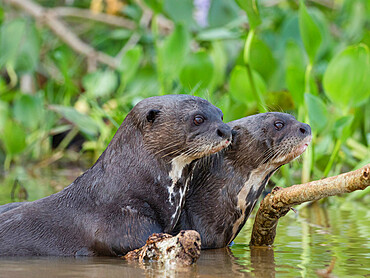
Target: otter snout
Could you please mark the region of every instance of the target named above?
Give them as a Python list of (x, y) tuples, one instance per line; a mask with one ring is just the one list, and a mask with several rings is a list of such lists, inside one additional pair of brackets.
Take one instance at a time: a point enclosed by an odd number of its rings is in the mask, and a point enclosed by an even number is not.
[(231, 128), (227, 125), (225, 124), (223, 124), (219, 126), (216, 131), (217, 135), (223, 139), (227, 139), (227, 140), (231, 141), (232, 136), (232, 132)]
[(304, 138), (304, 137), (312, 135), (311, 134), (311, 128), (308, 124), (304, 123), (300, 123), (298, 130), (298, 132), (299, 136)]

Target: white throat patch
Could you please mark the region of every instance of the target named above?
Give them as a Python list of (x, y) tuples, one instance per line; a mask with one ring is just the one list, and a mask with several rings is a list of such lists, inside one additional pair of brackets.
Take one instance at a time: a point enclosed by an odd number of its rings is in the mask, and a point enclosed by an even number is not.
[(234, 224), (233, 229), (233, 237), (235, 237), (235, 233), (236, 234), (239, 227), (241, 225), (244, 220), (246, 216), (245, 214), (247, 205), (248, 206), (253, 207), (257, 201), (257, 199), (252, 203), (248, 202), (247, 204), (246, 199), (246, 198), (250, 191), (253, 190), (257, 192), (263, 180), (266, 176), (267, 174), (273, 170), (273, 167), (269, 166), (268, 167), (264, 166), (258, 168), (251, 172), (249, 179), (246, 181), (243, 187), (239, 192), (237, 196), (237, 208), (241, 210), (242, 211), (242, 215), (238, 218)]
[(173, 204), (172, 198), (174, 194), (174, 188), (177, 182), (181, 177), (182, 173), (184, 167), (190, 163), (193, 159), (181, 155), (172, 159), (171, 165), (172, 167), (170, 173), (169, 171), (169, 176), (172, 181), (172, 185), (168, 187), (169, 196), (169, 200), (172, 206)]

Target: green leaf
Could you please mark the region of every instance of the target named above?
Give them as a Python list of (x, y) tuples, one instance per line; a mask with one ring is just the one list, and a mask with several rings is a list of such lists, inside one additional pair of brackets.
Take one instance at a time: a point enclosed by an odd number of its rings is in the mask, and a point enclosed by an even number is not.
[(184, 0), (178, 1), (168, 0), (164, 0), (164, 8), (163, 8), (168, 16), (172, 19), (172, 21), (176, 23), (180, 23), (184, 25), (191, 25), (195, 23), (193, 17), (193, 11), (194, 9), (192, 0)]
[(2, 140), (7, 154), (12, 156), (21, 152), (26, 148), (26, 133), (23, 127), (22, 127), (17, 123), (9, 119), (5, 124), (2, 136), (1, 137)]
[(183, 87), (188, 88), (193, 88), (197, 86), (201, 88), (206, 88), (209, 84), (212, 78), (214, 69), (213, 67), (213, 63), (210, 57), (205, 51), (200, 51), (190, 55), (185, 63), (183, 68), (180, 74), (180, 80)]
[(121, 78), (121, 82), (123, 82), (126, 84), (131, 81), (137, 71), (138, 68), (143, 54), (143, 51), (141, 46), (135, 46), (135, 47), (127, 51), (123, 57), (122, 58), (121, 63), (119, 67), (119, 69), (122, 73)]
[(269, 80), (270, 78), (273, 74), (276, 68), (276, 62), (274, 57), (273, 56), (272, 52), (267, 44), (262, 40), (256, 37), (255, 37), (252, 42), (250, 50), (250, 61), (251, 67), (259, 73), (264, 79), (265, 80)]
[(360, 105), (364, 101), (370, 97), (370, 65), (369, 50), (366, 45), (360, 44), (360, 45), (348, 47), (331, 60), (324, 75), (323, 82), (325, 92), (332, 102), (342, 107), (342, 108)]
[(328, 114), (327, 107), (323, 101), (318, 97), (308, 93), (305, 93), (304, 96), (305, 100), (308, 110), (309, 121), (311, 126), (314, 131), (319, 132), (325, 128), (327, 124), (328, 120)]
[(300, 0), (299, 15), (299, 27), (302, 40), (307, 53), (312, 64), (314, 60), (321, 43), (322, 39), (321, 33), (319, 28), (312, 18), (309, 14), (303, 1), (304, 0)]
[(300, 106), (303, 102), (304, 98), (305, 82), (305, 67), (306, 67), (304, 59), (304, 54), (301, 48), (295, 41), (291, 40), (286, 44), (285, 57), (285, 74), (286, 85), (293, 98), (296, 107)]
[(163, 0), (144, 0), (144, 1), (146, 4), (147, 5), (156, 13), (161, 13), (163, 8)]
[(226, 51), (225, 52), (224, 42), (220, 41), (214, 41), (212, 44), (212, 48), (210, 52), (211, 59), (212, 59), (214, 67), (213, 76), (209, 86), (209, 92), (211, 96), (216, 88), (223, 85), (225, 81), (226, 72), (228, 59)]
[(258, 7), (258, 1), (256, 0), (236, 0), (237, 4), (246, 12), (249, 20), (249, 22), (251, 29), (255, 29), (257, 26), (261, 24), (261, 20)]
[(169, 83), (177, 76), (181, 69), (187, 55), (189, 49), (190, 37), (188, 32), (183, 26), (178, 24), (172, 34), (166, 38), (162, 45), (159, 45), (157, 48), (158, 55), (157, 56), (157, 61), (158, 73), (160, 77), (164, 82)]
[(238, 32), (232, 31), (228, 29), (224, 28), (216, 28), (214, 29), (208, 29), (201, 32), (197, 34), (197, 40), (204, 41), (226, 40), (229, 39), (235, 39), (240, 37), (240, 33)]
[(3, 6), (1, 6), (0, 9), (0, 24), (2, 24), (4, 19), (5, 12), (4, 11)]
[(353, 115), (347, 115), (349, 116), (344, 116), (339, 118), (335, 123), (333, 128), (335, 136), (337, 139), (341, 139), (343, 143), (351, 134), (351, 130), (350, 130), (354, 117)]
[(16, 120), (20, 122), (26, 127), (31, 129), (35, 129), (39, 124), (43, 117), (42, 109), (43, 109), (42, 101), (39, 97), (26, 94), (22, 94), (15, 100), (14, 104), (13, 113)]
[(0, 31), (0, 67), (8, 64), (17, 70), (22, 71), (32, 71), (38, 66), (40, 46), (38, 35), (34, 25), (22, 19), (16, 19), (2, 25)]
[[(235, 20), (239, 17), (240, 10), (238, 6), (235, 2), (236, 1), (224, 0), (212, 0), (214, 1), (210, 1), (210, 6), (207, 18), (208, 20), (209, 27), (212, 28), (223, 27), (231, 22)], [(176, 1), (171, 0), (175, 3)]]
[(0, 102), (0, 133), (3, 132), (3, 129), (5, 125), (6, 120), (8, 119), (8, 115), (9, 107), (8, 103), (1, 101)]
[(95, 136), (98, 134), (99, 128), (95, 121), (88, 116), (81, 113), (76, 110), (72, 107), (61, 106), (57, 105), (52, 105), (51, 109), (61, 114), (69, 121), (74, 124), (83, 132), (87, 134)]
[(108, 70), (99, 70), (97, 71), (89, 74), (83, 77), (82, 83), (88, 94), (89, 94), (93, 97), (102, 97), (107, 96), (113, 93), (117, 86), (118, 82), (117, 77), (114, 71)]
[[(231, 95), (237, 100), (248, 105), (248, 106), (252, 103), (256, 101), (256, 99), (253, 93), (251, 84), (245, 67), (238, 65), (235, 66), (230, 75), (230, 79), (229, 83), (230, 91)], [(257, 72), (253, 71), (253, 77), (256, 83), (256, 89), (263, 94), (266, 90), (266, 86), (263, 80)]]

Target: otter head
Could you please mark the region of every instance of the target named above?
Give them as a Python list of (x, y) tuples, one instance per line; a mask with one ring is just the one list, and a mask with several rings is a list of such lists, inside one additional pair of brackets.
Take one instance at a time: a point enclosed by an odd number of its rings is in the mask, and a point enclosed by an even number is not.
[(172, 162), (176, 161), (182, 165), (181, 169), (195, 159), (217, 152), (226, 147), (231, 143), (231, 128), (222, 121), (223, 115), (220, 109), (217, 108), (207, 101), (198, 97), (186, 95), (167, 95), (148, 98), (138, 103), (132, 111), (133, 117), (142, 133), (145, 146), (154, 156), (167, 162)]
[(277, 168), (291, 161), (301, 155), (306, 149), (311, 140), (311, 129), (309, 125), (298, 121), (290, 114), (275, 112), (270, 112), (251, 116), (229, 123), (235, 133), (234, 144), (240, 157), (239, 162), (249, 164), (255, 169), (262, 165), (268, 165), (274, 168)]
[(207, 101), (197, 97), (185, 95), (165, 95), (146, 99), (137, 104), (133, 110), (139, 111), (138, 115), (138, 119), (146, 147), (156, 156), (170, 161), (180, 155), (190, 161), (218, 151), (228, 146), (231, 141), (231, 128), (222, 121), (223, 115), (221, 110), (211, 104)]

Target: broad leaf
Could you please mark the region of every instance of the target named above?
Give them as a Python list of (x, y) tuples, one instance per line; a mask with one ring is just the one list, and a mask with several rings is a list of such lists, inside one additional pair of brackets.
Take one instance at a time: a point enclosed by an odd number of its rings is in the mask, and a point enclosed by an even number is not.
[(303, 104), (304, 97), (305, 83), (305, 67), (306, 67), (304, 59), (304, 54), (301, 48), (295, 41), (291, 40), (286, 44), (285, 59), (285, 75), (286, 85), (294, 100), (296, 106)]
[(299, 15), (299, 27), (302, 40), (307, 53), (312, 63), (314, 61), (322, 40), (322, 38), (319, 27), (317, 25), (309, 14), (303, 1), (304, 0), (300, 0)]
[(113, 92), (116, 88), (118, 83), (118, 80), (116, 75), (114, 71), (108, 70), (99, 70), (97, 71), (89, 74), (85, 76), (84, 77), (82, 81), (83, 85), (87, 92), (89, 94), (93, 97), (102, 97), (107, 96), (113, 93)]
[(5, 124), (1, 138), (3, 142), (6, 152), (10, 155), (14, 155), (19, 153), (23, 151), (26, 147), (26, 133), (23, 127), (22, 127), (17, 123), (16, 122), (11, 120), (12, 119), (8, 119)]
[(192, 89), (197, 86), (201, 88), (206, 88), (209, 84), (212, 78), (214, 69), (213, 67), (213, 63), (210, 57), (205, 51), (200, 51), (191, 55), (190, 55), (185, 64), (180, 74), (180, 80), (183, 87)]
[(68, 107), (56, 105), (52, 105), (51, 109), (58, 112), (64, 116), (67, 120), (76, 125), (79, 129), (87, 134), (92, 135), (97, 135), (98, 133), (99, 128), (97, 124), (90, 117), (79, 112), (72, 107)]
[(20, 97), (15, 100), (14, 105), (13, 112), (15, 119), (22, 123), (25, 126), (31, 129), (35, 129), (43, 118), (43, 112), (42, 114), (43, 105), (41, 100), (39, 97), (26, 94), (21, 94)]
[(8, 22), (1, 26), (0, 33), (0, 67), (6, 64), (8, 64), (17, 70), (22, 71), (33, 71), (37, 66), (39, 59), (40, 44), (37, 32), (33, 24), (31, 24), (25, 20), (17, 19), (12, 21)]
[(261, 20), (258, 7), (258, 1), (256, 0), (236, 0), (237, 4), (246, 12), (249, 20), (249, 22), (251, 29), (255, 29), (257, 26), (261, 24)]
[(158, 45), (157, 49), (158, 55), (157, 54), (158, 63), (157, 67), (158, 69), (158, 73), (162, 79), (169, 83), (177, 76), (181, 69), (184, 62), (189, 49), (190, 37), (188, 32), (184, 26), (180, 25), (176, 25), (175, 29), (171, 35), (166, 38), (162, 45)]
[[(232, 71), (230, 75), (229, 89), (231, 94), (235, 99), (248, 105), (256, 101), (256, 97), (253, 92), (249, 76), (248, 76), (246, 68), (242, 66), (237, 65)], [(257, 72), (253, 71), (253, 78), (255, 82), (256, 88), (262, 95), (266, 90), (266, 86), (263, 80)]]
[(140, 64), (141, 59), (143, 54), (143, 51), (141, 46), (137, 46), (133, 48), (129, 50), (128, 50), (122, 58), (121, 63), (119, 67), (119, 69), (122, 73), (121, 83), (122, 81), (126, 84), (130, 81), (131, 81), (135, 74)]
[(353, 115), (347, 115), (349, 116), (345, 116), (341, 117), (335, 122), (333, 130), (334, 130), (335, 137), (344, 141), (351, 135), (351, 130), (350, 130), (354, 117)]
[(343, 108), (358, 105), (370, 97), (370, 65), (369, 50), (366, 45), (360, 44), (362, 45), (348, 47), (331, 60), (324, 75), (323, 82), (326, 95), (330, 98), (331, 101)]
[(307, 93), (304, 94), (304, 95), (308, 110), (308, 113), (310, 124), (313, 130), (317, 132), (319, 132), (324, 129), (327, 124), (328, 120), (328, 116), (327, 105), (318, 97), (314, 95)]

